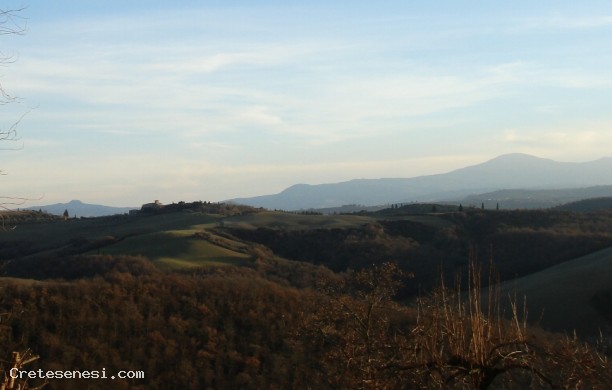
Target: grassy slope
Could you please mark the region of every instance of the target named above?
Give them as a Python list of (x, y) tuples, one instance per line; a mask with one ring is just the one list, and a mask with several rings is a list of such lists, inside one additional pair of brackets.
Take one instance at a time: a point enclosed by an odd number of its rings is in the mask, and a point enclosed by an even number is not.
[(227, 218), (223, 220), (223, 226), (241, 228), (258, 228), (263, 227), (277, 229), (297, 230), (302, 229), (331, 228), (344, 228), (361, 226), (366, 223), (374, 221), (372, 217), (356, 215), (312, 215), (292, 214), (280, 212), (268, 211), (261, 213), (243, 216), (236, 216)]
[[(600, 324), (606, 324), (602, 330), (612, 331), (612, 322), (600, 311), (596, 310), (592, 302), (593, 297), (612, 290), (612, 247), (549, 268), (520, 278), (503, 283), (501, 287), (501, 296), (505, 297), (516, 294), (517, 300), (522, 301), (523, 295), (527, 297), (528, 314), (530, 321), (539, 321), (543, 327), (552, 330), (559, 331), (575, 329), (580, 333), (587, 335), (596, 335)], [(612, 306), (612, 301), (607, 303)]]
[(192, 225), (209, 223), (213, 223), (218, 219), (213, 216), (193, 213), (175, 213), (152, 216), (125, 216), (115, 217), (52, 221), (44, 223), (28, 223), (18, 224), (15, 230), (0, 235), (0, 241), (6, 241), (31, 240), (35, 238), (37, 247), (44, 247), (50, 249), (59, 247), (75, 237), (93, 239), (108, 236), (120, 237), (150, 233), (163, 230), (184, 228)]
[[(29, 223), (19, 224), (16, 229), (0, 234), (0, 243), (23, 240), (30, 241), (35, 249), (33, 256), (40, 254), (58, 252), (72, 246), (71, 242), (76, 238), (94, 241), (112, 237), (96, 249), (86, 249), (83, 253), (99, 253), (137, 255), (144, 255), (162, 267), (183, 268), (211, 264), (222, 264), (237, 265), (244, 264), (249, 258), (247, 244), (218, 235), (212, 228), (219, 226), (238, 227), (253, 229), (261, 227), (294, 230), (358, 227), (382, 217), (386, 219), (407, 219), (437, 228), (442, 228), (453, 224), (435, 215), (404, 216), (400, 215), (371, 216), (359, 215), (337, 215), (331, 216), (290, 214), (278, 212), (264, 212), (252, 215), (230, 217), (198, 213), (179, 212), (169, 214)], [(606, 297), (612, 296), (612, 248), (551, 267), (539, 272), (502, 284), (502, 296), (516, 293), (518, 297), (528, 296), (529, 317), (533, 322), (541, 317), (541, 324), (545, 327), (556, 330), (576, 329), (585, 333), (594, 334), (598, 324), (610, 324), (609, 318), (592, 304), (593, 296)]]
[[(253, 215), (227, 217), (206, 215), (208, 216), (180, 213), (150, 217), (146, 224), (146, 233), (128, 237), (117, 243), (103, 248), (103, 252), (113, 254), (137, 254), (146, 256), (160, 265), (175, 268), (198, 266), (208, 264), (227, 264), (240, 265), (249, 259), (244, 244), (217, 235), (209, 229), (219, 225), (230, 226), (239, 226), (252, 228), (265, 227), (285, 229), (306, 229), (359, 226), (373, 220), (368, 217), (339, 215), (339, 216), (300, 215), (277, 212), (263, 212)], [(193, 234), (207, 232), (203, 237), (198, 237)]]
[(0, 242), (27, 240), (35, 240), (33, 256), (51, 253), (69, 248), (75, 238), (93, 241), (111, 237), (107, 244), (88, 253), (101, 253), (135, 255), (144, 255), (161, 265), (173, 268), (191, 267), (208, 263), (223, 264), (240, 264), (248, 259), (243, 246), (238, 243), (232, 243), (225, 239), (208, 235), (199, 238), (193, 235), (217, 225), (223, 216), (198, 213), (180, 212), (168, 214), (107, 218), (101, 218), (21, 224), (13, 231), (0, 235)]
[(435, 214), (414, 215), (410, 215), (399, 213), (374, 213), (367, 215), (354, 214), (322, 215), (311, 215), (293, 214), (280, 212), (268, 211), (262, 213), (224, 218), (223, 223), (225, 227), (251, 229), (262, 228), (294, 230), (345, 228), (353, 228), (362, 226), (362, 225), (380, 220), (406, 220), (423, 224), (436, 228), (443, 228), (453, 226), (453, 223)]
[(238, 225), (251, 228), (264, 227), (288, 229), (306, 229), (359, 226), (373, 220), (369, 217), (355, 216), (342, 216), (299, 215), (276, 212), (265, 212), (254, 215), (228, 217), (224, 216), (190, 212), (177, 212), (166, 214), (83, 219), (19, 224), (16, 229), (0, 236), (0, 243), (15, 241), (27, 241), (31, 247), (29, 256), (49, 255), (63, 251), (75, 251), (74, 239), (102, 243), (95, 250), (83, 249), (83, 253), (98, 253), (136, 255), (146, 256), (161, 266), (172, 268), (192, 267), (208, 264), (224, 264), (241, 265), (250, 258), (245, 244), (215, 234), (210, 228), (222, 225)]
[(239, 265), (250, 258), (247, 254), (217, 245), (205, 239), (196, 237), (189, 233), (194, 229), (190, 227), (184, 230), (162, 231), (134, 236), (102, 249), (103, 253), (115, 254), (142, 255), (161, 265), (173, 268), (193, 267), (208, 264), (230, 264)]

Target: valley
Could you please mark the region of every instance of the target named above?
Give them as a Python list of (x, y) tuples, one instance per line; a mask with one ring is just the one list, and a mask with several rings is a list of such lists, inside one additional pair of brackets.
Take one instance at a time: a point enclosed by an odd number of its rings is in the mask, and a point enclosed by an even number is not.
[[(394, 308), (393, 321), (381, 312), (370, 321), (390, 321), (391, 328), (380, 328), (376, 337), (387, 338), (391, 329), (416, 326), (420, 320), (416, 314), (423, 300), (434, 300), (440, 285), (473, 284), (472, 266), (477, 265), (484, 276), (481, 281), (482, 291), (495, 291), (504, 314), (495, 321), (512, 320), (512, 301), (521, 307), (525, 296), (528, 326), (551, 340), (578, 332), (580, 339), (594, 342), (603, 331), (603, 342), (610, 343), (611, 319), (612, 212), (580, 213), (561, 210), (489, 210), (422, 204), (349, 214), (288, 213), (235, 205), (181, 202), (180, 206), (133, 214), (91, 218), (65, 219), (34, 211), (2, 214), (13, 228), (0, 234), (3, 293), (2, 307), (10, 316), (14, 332), (5, 342), (13, 348), (26, 345), (37, 350), (43, 361), (61, 365), (146, 367), (156, 375), (143, 382), (124, 382), (125, 388), (166, 387), (168, 378), (185, 375), (185, 386), (241, 387), (240, 383), (287, 386), (298, 377), (323, 388), (346, 387), (352, 382), (329, 382), (335, 366), (320, 367), (344, 345), (340, 339), (324, 347), (311, 345), (313, 335), (307, 336), (324, 323), (354, 305), (355, 316), (369, 299), (352, 280), (357, 274), (390, 289), (385, 298)], [(163, 368), (155, 356), (183, 363)], [(332, 315), (336, 299), (342, 299), (344, 310)], [(288, 365), (297, 358), (299, 369), (289, 376)], [(89, 350), (94, 342), (96, 354), (82, 356), (76, 350)], [(82, 382), (62, 382), (64, 386), (76, 389)], [(338, 325), (347, 332), (352, 328), (351, 321)], [(195, 355), (200, 356), (195, 366), (187, 363)], [(420, 340), (402, 338), (400, 345)], [(396, 372), (378, 367), (385, 376)], [(317, 376), (306, 367), (319, 367)], [(404, 380), (416, 380), (415, 372)], [(123, 335), (128, 335), (133, 342), (126, 342)], [(390, 263), (394, 271), (385, 271)]]

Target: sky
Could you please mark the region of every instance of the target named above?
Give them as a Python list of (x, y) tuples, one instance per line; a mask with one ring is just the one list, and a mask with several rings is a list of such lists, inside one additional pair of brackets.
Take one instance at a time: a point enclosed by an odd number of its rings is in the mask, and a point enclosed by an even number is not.
[(296, 183), (319, 184), (362, 178), (412, 177), (446, 172), (508, 153), (526, 153), (559, 161), (590, 161), (612, 154), (612, 2), (526, 1), (499, 2), (447, 1), (72, 1), (3, 1), (2, 9), (23, 9), (13, 21), (26, 29), (23, 35), (0, 35), (0, 53), (12, 60), (0, 66), (0, 82), (5, 91), (20, 100), (0, 106), (0, 129), (7, 129), (20, 118), (17, 142), (0, 142), (0, 196), (29, 198), (28, 204), (49, 204), (79, 199), (85, 202), (119, 206), (135, 206), (158, 199), (164, 203), (199, 200), (212, 201), (277, 193)]

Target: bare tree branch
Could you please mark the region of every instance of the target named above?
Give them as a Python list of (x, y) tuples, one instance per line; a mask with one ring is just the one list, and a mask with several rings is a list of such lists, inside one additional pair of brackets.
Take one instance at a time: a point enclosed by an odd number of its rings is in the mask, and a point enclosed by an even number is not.
[[(26, 7), (15, 9), (0, 9), (0, 35), (24, 35), (27, 29), (27, 19), (21, 15)], [(6, 129), (0, 129), (0, 142), (12, 142), (19, 141), (17, 129), (23, 119), (32, 109), (32, 108), (26, 110), (19, 118)], [(11, 207), (21, 205), (27, 201), (27, 198), (4, 196), (0, 196), (0, 212), (9, 211)], [(0, 106), (13, 103), (19, 103), (19, 98), (10, 94), (4, 89), (0, 82)], [(8, 55), (0, 51), (0, 66), (13, 63), (17, 60), (14, 55)], [(6, 213), (0, 213), (0, 230), (6, 230)], [(19, 146), (6, 148), (0, 146), (0, 150), (16, 150), (21, 149), (23, 145)], [(5, 174), (0, 168), (0, 176)]]
[(21, 7), (23, 8), (8, 10), (0, 10), (0, 35), (23, 35), (27, 30), (27, 19), (21, 15), (21, 12), (25, 10), (28, 7)]

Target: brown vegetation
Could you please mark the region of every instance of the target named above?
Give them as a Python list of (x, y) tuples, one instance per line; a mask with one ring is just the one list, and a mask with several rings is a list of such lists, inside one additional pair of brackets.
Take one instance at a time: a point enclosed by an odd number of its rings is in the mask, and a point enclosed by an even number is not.
[(364, 389), (393, 389), (400, 388), (473, 389), (576, 388), (605, 389), (612, 378), (612, 367), (604, 353), (574, 338), (554, 336), (530, 329), (515, 303), (510, 320), (502, 317), (498, 295), (494, 294), (494, 283), (490, 283), (488, 298), (485, 302), (481, 293), (480, 267), (472, 261), (467, 295), (461, 291), (459, 279), (453, 289), (441, 284), (430, 296), (420, 299), (415, 310), (394, 303), (391, 298), (397, 290), (399, 273), (395, 265), (388, 264), (355, 273), (351, 272), (348, 279), (357, 290), (350, 293), (328, 293), (328, 305), (314, 313), (306, 316), (306, 337), (312, 349), (322, 355), (323, 364), (320, 368), (325, 382), (330, 388)]
[(517, 311), (510, 322), (501, 317), (495, 302), (481, 304), (477, 269), (475, 267), (467, 301), (458, 288), (441, 287), (411, 308), (393, 301), (398, 290), (412, 279), (391, 262), (338, 275), (319, 267), (271, 259), (266, 251), (254, 248), (252, 268), (223, 267), (171, 273), (161, 272), (146, 259), (100, 256), (72, 258), (63, 265), (74, 268), (69, 280), (47, 280), (29, 284), (16, 279), (3, 281), (2, 306), (13, 313), (2, 344), (4, 356), (29, 347), (42, 357), (31, 368), (49, 370), (144, 370), (146, 379), (135, 381), (50, 380), (49, 389), (106, 388), (160, 389), (253, 388), (351, 388), (391, 389), (400, 388), (551, 388), (555, 387), (600, 388), (610, 379), (610, 366), (604, 355), (575, 339), (531, 332)]
[(356, 227), (323, 229), (319, 228), (289, 229), (265, 227), (254, 228), (228, 227), (222, 229), (240, 239), (265, 245), (277, 255), (290, 259), (323, 265), (337, 272), (353, 269), (366, 268), (380, 259), (393, 259), (403, 270), (413, 272), (415, 276), (414, 282), (402, 290), (403, 295), (416, 295), (421, 291), (427, 291), (434, 287), (440, 270), (450, 277), (458, 272), (466, 276), (470, 248), (478, 248), (482, 259), (492, 258), (502, 281), (526, 275), (607, 247), (612, 246), (612, 214), (604, 213), (589, 215), (558, 211), (527, 210), (521, 211), (493, 211), (471, 210), (467, 212), (456, 212), (431, 216), (432, 223), (416, 220), (410, 215), (394, 215), (392, 219), (382, 219)]
[[(481, 281), (480, 274), (488, 274), (491, 265), (477, 263), (476, 248), (489, 248), (492, 238), (505, 237), (495, 248), (525, 243), (526, 255), (539, 244), (550, 249), (555, 261), (607, 243), (610, 224), (608, 216), (583, 219), (564, 214), (480, 212), (443, 215), (447, 222), (436, 225), (406, 220), (382, 220), (359, 228), (291, 230), (221, 228), (191, 234), (196, 238), (210, 240), (212, 234), (222, 245), (239, 245), (251, 258), (241, 266), (193, 268), (182, 271), (162, 271), (145, 257), (83, 255), (76, 249), (90, 246), (94, 241), (73, 242), (67, 237), (69, 251), (25, 256), (28, 247), (5, 245), (1, 252), (15, 254), (4, 270), (25, 279), (1, 279), (0, 312), (13, 313), (2, 319), (2, 354), (8, 362), (13, 351), (34, 350), (42, 359), (32, 363), (32, 369), (57, 370), (144, 370), (146, 375), (142, 380), (51, 380), (48, 389), (114, 388), (151, 389), (246, 389), (266, 388), (275, 389), (518, 388), (605, 388), (612, 379), (608, 349), (570, 336), (550, 334), (528, 325), (520, 302), (515, 301), (509, 316), (504, 315), (494, 279)], [(344, 264), (341, 273), (334, 273), (321, 264), (285, 260), (276, 255), (286, 250), (299, 255), (329, 254), (334, 264)], [(423, 292), (411, 306), (401, 299), (418, 281), (422, 270), (433, 289)], [(443, 277), (434, 285), (432, 273), (466, 270), (453, 284)], [(610, 295), (606, 292), (593, 297), (593, 305), (605, 311)], [(387, 255), (409, 258), (399, 263), (380, 263), (377, 259)], [(95, 244), (114, 241), (114, 236), (103, 236)], [(563, 240), (581, 244), (564, 246)], [(520, 240), (521, 235), (539, 238)], [(512, 271), (522, 270), (522, 261)]]

